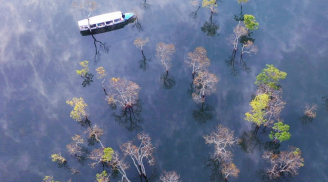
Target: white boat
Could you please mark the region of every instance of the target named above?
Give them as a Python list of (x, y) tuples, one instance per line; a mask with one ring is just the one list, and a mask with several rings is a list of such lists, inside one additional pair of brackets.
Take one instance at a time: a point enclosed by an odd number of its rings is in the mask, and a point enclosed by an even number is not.
[(78, 24), (81, 34), (83, 34), (83, 32), (91, 32), (94, 30), (100, 29), (108, 27), (112, 27), (116, 25), (127, 21), (130, 19), (135, 17), (136, 16), (132, 13), (126, 13), (124, 14), (120, 11), (115, 11), (117, 12), (108, 13), (92, 17), (78, 21)]

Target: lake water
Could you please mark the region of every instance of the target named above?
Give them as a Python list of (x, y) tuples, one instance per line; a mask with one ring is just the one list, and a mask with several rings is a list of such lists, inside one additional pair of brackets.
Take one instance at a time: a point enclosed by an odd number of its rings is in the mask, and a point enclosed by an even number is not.
[[(206, 145), (202, 135), (210, 134), (218, 124), (232, 129), (237, 137), (254, 130), (254, 126), (242, 118), (249, 109), (249, 102), (256, 89), (255, 78), (266, 64), (271, 64), (288, 74), (287, 78), (279, 83), (283, 86), (283, 100), (287, 103), (281, 114), (281, 118), (290, 126), (291, 140), (281, 143), (279, 150), (284, 151), (290, 146), (301, 148), (305, 166), (289, 181), (328, 181), (327, 129), (328, 125), (328, 112), (323, 97), (328, 95), (327, 32), (327, 2), (320, 0), (311, 1), (307, 0), (274, 1), (252, 0), (243, 6), (243, 14), (253, 14), (261, 25), (251, 34), (259, 48), (258, 54), (253, 56), (245, 55), (244, 60), (250, 69), (248, 73), (238, 63), (235, 68), (240, 72), (233, 76), (231, 67), (226, 63), (234, 48), (226, 42), (238, 22), (233, 18), (240, 13), (240, 5), (235, 1), (221, 1), (218, 6), (218, 13), (211, 18), (220, 28), (215, 36), (208, 36), (201, 29), (205, 21), (209, 21), (210, 9), (201, 7), (195, 20), (189, 14), (198, 9), (186, 0), (173, 1), (165, 0), (149, 0), (150, 7), (147, 11), (140, 8), (141, 1), (114, 0), (110, 1), (100, 0), (96, 2), (100, 5), (91, 15), (96, 15), (119, 10), (123, 12), (129, 12), (133, 9), (139, 10), (139, 19), (144, 31), (139, 31), (130, 24), (119, 30), (96, 35), (96, 39), (109, 45), (110, 49), (108, 53), (101, 52), (100, 59), (94, 66), (95, 46), (91, 36), (81, 36), (78, 30), (77, 21), (85, 17), (81, 11), (71, 6), (74, 1), (2, 0), (0, 4), (0, 17), (2, 21), (0, 51), (0, 100), (0, 181), (21, 181), (32, 182), (41, 181), (47, 175), (54, 176), (55, 180), (95, 181), (95, 174), (102, 171), (101, 165), (92, 170), (88, 165), (89, 160), (82, 166), (67, 152), (66, 147), (74, 134), (83, 135), (84, 128), (68, 116), (72, 108), (64, 102), (75, 97), (83, 97), (89, 106), (90, 120), (104, 129), (102, 140), (105, 145), (119, 151), (119, 146), (130, 140), (136, 140), (136, 134), (142, 131), (149, 134), (155, 147), (156, 165), (146, 169), (149, 175), (155, 167), (158, 175), (164, 170), (175, 170), (184, 182), (210, 181), (213, 171), (206, 161), (214, 151), (214, 146)], [(140, 129), (129, 131), (113, 118), (111, 109), (107, 104), (100, 80), (94, 79), (90, 86), (82, 87), (82, 78), (75, 74), (75, 70), (80, 69), (79, 61), (90, 60), (90, 72), (96, 75), (96, 67), (103, 66), (107, 73), (106, 88), (110, 77), (122, 77), (135, 82), (141, 86), (139, 96), (142, 105)], [(206, 97), (205, 106), (211, 116), (205, 123), (198, 120), (192, 115), (202, 106), (193, 101), (188, 91), (192, 80), (191, 71), (184, 63), (188, 53), (193, 51), (197, 47), (204, 47), (207, 51), (211, 64), (209, 70), (220, 78), (216, 93)], [(234, 148), (234, 162), (240, 170), (239, 178), (229, 178), (229, 181), (263, 181), (259, 172), (270, 165), (261, 158), (265, 147), (256, 147), (247, 154), (237, 144)], [(176, 47), (169, 75), (175, 78), (175, 85), (170, 89), (166, 89), (159, 80), (165, 70), (156, 57), (156, 46), (158, 42), (173, 43)], [(146, 71), (139, 68), (139, 61), (142, 57), (141, 51), (134, 46), (133, 41), (138, 37), (149, 37), (150, 42), (144, 47), (144, 53), (147, 58), (151, 58)], [(79, 177), (51, 162), (50, 154), (60, 153), (67, 159), (70, 166), (77, 167), (81, 172)], [(317, 116), (313, 122), (305, 124), (300, 121), (305, 104), (318, 104)], [(138, 181), (136, 169), (132, 165), (127, 174), (132, 181)], [(270, 140), (267, 132), (258, 136), (263, 143)], [(127, 157), (126, 161), (133, 165), (132, 161)], [(101, 147), (97, 144), (92, 148)]]

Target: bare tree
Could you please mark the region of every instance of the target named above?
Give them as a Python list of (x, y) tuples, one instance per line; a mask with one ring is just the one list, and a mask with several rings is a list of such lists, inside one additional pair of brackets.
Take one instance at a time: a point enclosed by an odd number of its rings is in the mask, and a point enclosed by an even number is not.
[(233, 153), (228, 149), (231, 148), (236, 142), (237, 144), (237, 138), (234, 137), (234, 132), (229, 130), (229, 129), (222, 126), (223, 125), (218, 125), (215, 131), (214, 131), (209, 135), (205, 135), (204, 137), (206, 145), (207, 144), (213, 144), (215, 145), (215, 149), (214, 158), (227, 163), (231, 161), (232, 159)]
[(157, 44), (156, 49), (156, 56), (161, 62), (164, 67), (165, 67), (166, 71), (167, 73), (171, 67), (171, 63), (172, 59), (171, 57), (172, 55), (175, 51), (175, 46), (172, 44), (166, 44), (161, 42)]
[(100, 139), (100, 138), (103, 134), (103, 129), (100, 128), (96, 125), (95, 125), (92, 127), (87, 128), (87, 130), (83, 133), (87, 133), (88, 134), (88, 138), (91, 139), (96, 139), (94, 140), (100, 143), (102, 148), (105, 148)]
[(145, 46), (148, 41), (149, 43), (149, 38), (147, 37), (148, 38), (143, 39), (139, 37), (140, 38), (136, 38), (134, 42), (134, 45), (141, 50), (143, 50), (143, 46)]
[(95, 168), (95, 165), (100, 163), (101, 164), (105, 165), (104, 164), (103, 156), (104, 154), (104, 150), (103, 148), (100, 148), (92, 150), (89, 156), (87, 157), (89, 158), (94, 161), (89, 165), (93, 168)]
[(198, 74), (198, 76), (194, 78), (195, 91), (192, 95), (194, 101), (198, 103), (200, 102), (204, 102), (205, 100), (205, 94), (208, 95), (209, 95), (215, 91), (216, 91), (216, 84), (217, 84), (219, 80), (217, 76), (214, 74), (210, 73), (207, 71), (200, 71)]
[(236, 164), (230, 163), (224, 163), (222, 167), (222, 171), (221, 169), (223, 176), (224, 174), (224, 178), (227, 180), (228, 177), (231, 176), (235, 177), (237, 178), (240, 171), (239, 170), (235, 165)]
[(139, 146), (133, 145), (132, 141), (130, 141), (122, 145), (121, 148), (124, 154), (124, 156), (130, 156), (141, 178), (141, 176), (142, 176), (147, 179), (147, 177), (143, 161), (145, 158), (149, 164), (150, 165), (154, 165), (155, 161), (155, 160), (153, 156), (153, 152), (154, 148), (151, 143), (151, 139), (148, 134), (143, 133), (139, 133), (137, 137), (141, 142)]
[(193, 51), (195, 52), (189, 52), (188, 55), (188, 59), (191, 61), (186, 61), (187, 65), (191, 67), (192, 67), (192, 75), (194, 76), (198, 71), (202, 71), (206, 70), (206, 68), (210, 65), (210, 61), (206, 54), (208, 52), (202, 47), (198, 47)]
[(129, 164), (128, 164), (124, 162), (124, 158), (122, 159), (119, 158), (118, 152), (114, 152), (114, 154), (112, 156), (112, 160), (110, 164), (111, 166), (114, 170), (118, 170), (122, 176), (121, 181), (119, 182), (130, 182), (130, 181), (127, 176), (125, 170), (129, 168), (130, 167)]
[(180, 176), (174, 171), (168, 171), (170, 172), (163, 171), (163, 173), (160, 177), (160, 181), (163, 182), (182, 182), (178, 179), (180, 179)]
[(132, 107), (132, 105), (136, 103), (138, 99), (138, 94), (140, 89), (139, 85), (131, 81), (129, 81), (125, 79), (117, 78), (113, 77), (110, 81), (110, 91), (107, 97), (107, 99), (108, 103), (114, 105), (117, 103), (124, 107), (124, 108), (128, 108)]
[(304, 112), (305, 115), (310, 118), (315, 118), (316, 116), (316, 112), (315, 112), (317, 108), (317, 106), (318, 105), (314, 104), (310, 107), (309, 105), (306, 105)]
[(242, 55), (245, 53), (252, 54), (250, 53), (257, 54), (258, 50), (258, 49), (257, 45), (253, 45), (255, 44), (251, 41), (249, 40), (246, 42), (244, 42), (242, 48), (241, 53), (241, 57), (242, 59)]
[(234, 53), (238, 50), (238, 46), (239, 38), (242, 36), (247, 35), (248, 31), (246, 27), (245, 27), (243, 23), (239, 22), (235, 28), (234, 29), (234, 34), (232, 35), (228, 38), (228, 42), (233, 45), (234, 49)]
[(283, 151), (279, 154), (275, 154), (272, 152), (265, 152), (262, 157), (271, 163), (271, 167), (266, 170), (266, 172), (270, 179), (278, 178), (282, 175), (297, 175), (298, 173), (298, 169), (303, 166), (304, 159), (302, 158), (301, 157), (301, 153), (300, 149), (294, 147), (290, 147), (288, 151)]
[(82, 139), (80, 135), (76, 135), (72, 137), (72, 142), (66, 146), (68, 151), (71, 155), (80, 156), (82, 156), (83, 155), (82, 146), (84, 144), (84, 140)]
[(92, 12), (93, 11), (97, 9), (97, 3), (94, 1), (88, 1), (84, 2), (84, 0), (82, 2), (82, 3), (79, 4), (75, 2), (72, 5), (73, 7), (81, 9), (83, 12), (84, 16), (86, 16), (85, 12), (88, 11), (88, 13), (89, 13), (87, 17), (89, 18)]

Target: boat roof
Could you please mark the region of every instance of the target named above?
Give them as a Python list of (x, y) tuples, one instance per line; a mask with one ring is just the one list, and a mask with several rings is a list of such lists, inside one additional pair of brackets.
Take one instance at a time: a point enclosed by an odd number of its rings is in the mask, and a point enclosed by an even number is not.
[[(122, 12), (120, 11), (115, 11), (117, 12), (108, 13), (96, 16), (95, 16), (89, 18), (90, 23), (91, 24), (89, 25), (94, 24), (107, 21), (113, 20), (117, 19), (122, 18)], [(88, 19), (85, 19), (78, 21), (78, 25), (81, 26), (88, 26)]]

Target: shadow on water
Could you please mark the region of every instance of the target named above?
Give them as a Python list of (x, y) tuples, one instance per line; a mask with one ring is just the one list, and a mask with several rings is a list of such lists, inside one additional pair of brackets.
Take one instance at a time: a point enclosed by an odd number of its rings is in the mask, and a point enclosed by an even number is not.
[(92, 81), (93, 83), (93, 76), (95, 76), (91, 73), (86, 73), (83, 77), (81, 74), (81, 76), (83, 79), (82, 86), (85, 87), (91, 84)]
[[(119, 123), (121, 126), (125, 127), (128, 131), (132, 132), (133, 131), (138, 131), (142, 129), (143, 128), (139, 125), (143, 123), (143, 120), (141, 116), (142, 110), (142, 104), (141, 100), (137, 100), (136, 104), (133, 104), (132, 107), (129, 107), (120, 109), (119, 113), (118, 115), (115, 111), (112, 113), (112, 117), (113, 115), (115, 121)], [(113, 110), (116, 110), (116, 107), (112, 107)]]
[(206, 123), (207, 121), (212, 119), (213, 117), (213, 113), (214, 107), (211, 106), (207, 104), (203, 103), (202, 102), (201, 107), (197, 106), (200, 107), (196, 110), (193, 110), (193, 114), (192, 112), (193, 117), (197, 123), (198, 122), (200, 124)]
[(190, 15), (193, 19), (196, 19), (198, 15), (198, 12), (201, 7), (202, 6), (198, 6), (198, 9), (197, 7), (196, 11), (191, 12)]
[(201, 28), (202, 31), (208, 35), (206, 36), (212, 36), (212, 37), (216, 35), (217, 35), (217, 31), (218, 31), (220, 27), (215, 22), (214, 23), (212, 19), (213, 17), (213, 12), (211, 12), (211, 15), (208, 21), (205, 21), (205, 22)]
[(145, 55), (144, 56), (144, 52), (145, 51), (141, 50), (142, 55), (142, 59), (140, 60), (139, 61), (139, 68), (143, 70), (144, 71), (146, 71), (149, 66), (148, 67), (148, 62), (152, 61), (151, 60), (151, 58), (147, 59)]
[(210, 180), (213, 181), (224, 182), (225, 180), (223, 175), (221, 171), (222, 170), (221, 163), (219, 160), (212, 157), (208, 157), (208, 158), (203, 159), (204, 166), (206, 167), (203, 167), (211, 170)]
[(241, 4), (240, 13), (239, 15), (234, 15), (234, 19), (238, 22), (240, 21), (244, 21), (244, 15), (242, 10), (242, 6)]
[(150, 8), (150, 4), (146, 1), (148, 0), (144, 0), (140, 3), (140, 7), (145, 10), (148, 10)]
[(108, 53), (109, 51), (110, 46), (106, 44), (108, 43), (105, 42), (105, 43), (98, 40), (93, 36), (95, 35), (92, 35), (92, 37), (94, 40), (95, 51), (94, 60), (94, 64), (98, 63), (100, 61), (101, 53), (101, 52)]
[(266, 137), (270, 134), (263, 129), (262, 132), (257, 132), (259, 128), (255, 128), (255, 130), (245, 131), (242, 134), (239, 139), (238, 144), (240, 146), (241, 150), (245, 152), (246, 153), (253, 153), (256, 148), (258, 151), (262, 150), (262, 149), (266, 151), (270, 151), (274, 153), (280, 153), (279, 149), (280, 145), (280, 143), (279, 142), (267, 141), (263, 141), (262, 137)]
[(170, 89), (174, 86), (176, 82), (175, 83), (175, 78), (171, 76), (170, 77), (168, 71), (165, 72), (165, 73), (161, 75), (160, 80), (165, 89)]

